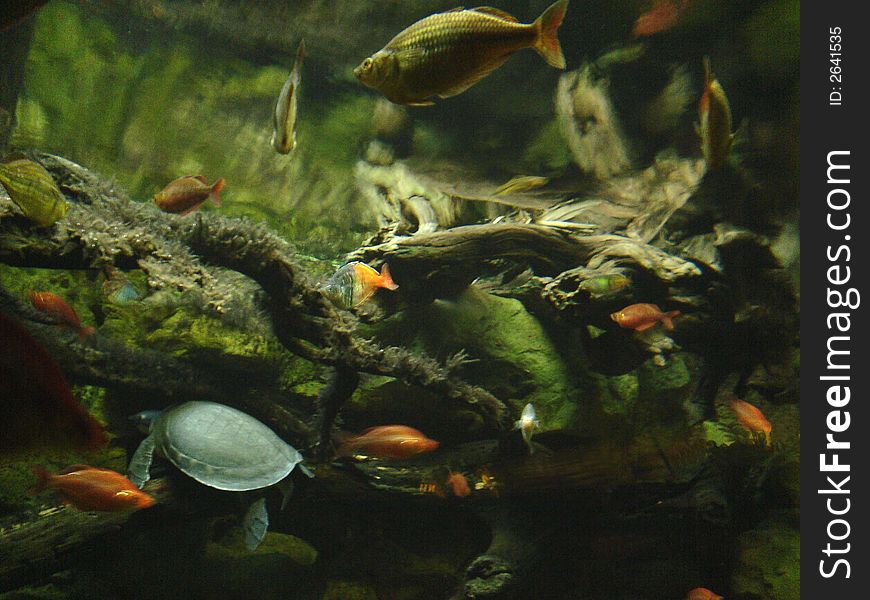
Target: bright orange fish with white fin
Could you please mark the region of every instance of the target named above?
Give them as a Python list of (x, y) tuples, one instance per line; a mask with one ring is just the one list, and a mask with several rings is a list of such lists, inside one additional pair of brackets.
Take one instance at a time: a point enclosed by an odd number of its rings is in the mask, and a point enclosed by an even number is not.
[(371, 297), (380, 287), (393, 291), (399, 287), (393, 280), (388, 265), (384, 264), (381, 268), (380, 273), (370, 266), (362, 262), (354, 261), (340, 268), (329, 280), (324, 287), (324, 293), (341, 308), (352, 308), (361, 304)]
[(34, 495), (48, 488), (57, 490), (65, 502), (83, 511), (91, 511), (114, 512), (140, 509), (149, 507), (155, 504), (154, 498), (138, 489), (135, 484), (121, 474), (111, 470), (92, 467), (88, 465), (74, 464), (56, 474), (49, 473), (45, 468), (37, 466), (32, 469), (38, 480), (36, 484), (29, 492)]
[(633, 329), (639, 332), (645, 331), (655, 326), (658, 322), (662, 322), (667, 330), (674, 330), (672, 319), (680, 315), (680, 311), (676, 310), (665, 313), (655, 304), (637, 303), (626, 307), (619, 311), (615, 312), (610, 315), (612, 320), (619, 324), (620, 327)]
[(739, 423), (753, 433), (760, 433), (764, 434), (767, 447), (771, 446), (771, 437), (772, 425), (757, 407), (740, 399), (732, 398), (727, 401), (727, 405), (735, 414)]
[(686, 600), (723, 600), (723, 597), (706, 588), (695, 588), (689, 591), (686, 597)]
[(457, 9), (432, 15), (418, 21), (399, 33), (384, 47), (354, 69), (354, 74), (364, 85), (377, 90), (393, 103), (420, 106), (433, 105), (433, 98), (448, 98), (462, 93), (501, 65), (516, 51), (530, 47), (537, 51), (549, 65), (559, 69), (565, 69), (565, 60), (556, 33), (565, 16), (568, 0), (557, 0), (534, 23), (524, 24), (508, 13), (491, 7), (479, 7), (467, 10)]
[(28, 297), (34, 308), (52, 317), (58, 321), (58, 325), (69, 328), (78, 333), (81, 341), (95, 332), (94, 327), (88, 326), (82, 326), (80, 319), (74, 309), (61, 297), (51, 292), (45, 291), (37, 291), (29, 290)]
[(373, 457), (401, 459), (432, 451), (439, 447), (439, 442), (431, 439), (418, 430), (408, 426), (400, 425), (386, 425), (369, 428), (365, 430), (359, 435), (346, 437), (340, 445), (337, 451), (338, 456), (350, 456), (357, 453)]

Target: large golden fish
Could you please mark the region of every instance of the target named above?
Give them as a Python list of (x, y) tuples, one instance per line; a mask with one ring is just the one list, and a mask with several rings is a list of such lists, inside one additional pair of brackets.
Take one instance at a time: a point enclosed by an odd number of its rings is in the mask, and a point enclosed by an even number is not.
[(532, 24), (521, 24), (511, 15), (494, 8), (480, 7), (468, 10), (459, 9), (429, 16), (415, 23), (398, 34), (382, 49), (363, 61), (353, 72), (363, 84), (382, 92), (386, 98), (395, 103), (422, 106), (433, 104), (433, 97), (447, 98), (462, 93), (502, 64), (517, 50), (532, 47), (554, 68), (565, 69), (565, 61), (556, 33), (564, 18), (568, 0), (557, 0)]

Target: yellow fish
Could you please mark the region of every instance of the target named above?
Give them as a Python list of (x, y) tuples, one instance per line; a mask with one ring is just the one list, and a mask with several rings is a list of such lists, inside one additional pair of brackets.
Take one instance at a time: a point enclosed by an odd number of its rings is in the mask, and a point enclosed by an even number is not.
[(512, 15), (491, 7), (480, 7), (468, 10), (458, 9), (429, 16), (413, 24), (398, 34), (385, 47), (355, 67), (354, 74), (364, 85), (377, 90), (394, 103), (421, 106), (432, 105), (434, 97), (446, 98), (462, 93), (501, 65), (517, 50), (532, 47), (554, 68), (565, 69), (565, 61), (556, 33), (565, 16), (568, 0), (557, 0), (532, 24), (519, 23)]
[(68, 206), (63, 195), (46, 169), (36, 162), (23, 158), (17, 158), (0, 164), (0, 182), (7, 191), (11, 199), (15, 202), (28, 218), (32, 220), (41, 227), (47, 227), (52, 225), (66, 214)]
[(273, 134), (271, 140), (271, 144), (275, 151), (282, 154), (287, 154), (296, 148), (296, 123), (298, 111), (297, 107), (301, 77), (301, 69), (305, 53), (304, 39), (300, 41), (292, 70), (279, 95), (274, 112), (273, 125)]
[(701, 139), (701, 148), (709, 170), (714, 171), (720, 168), (727, 160), (734, 137), (732, 133), (732, 118), (729, 101), (721, 85), (712, 73), (709, 57), (704, 57), (703, 61), (705, 73), (705, 87), (699, 103), (699, 116), (700, 122), (696, 129)]
[(515, 193), (519, 193), (541, 187), (545, 185), (549, 182), (549, 178), (538, 176), (516, 176), (496, 189), (495, 195), (503, 195)]

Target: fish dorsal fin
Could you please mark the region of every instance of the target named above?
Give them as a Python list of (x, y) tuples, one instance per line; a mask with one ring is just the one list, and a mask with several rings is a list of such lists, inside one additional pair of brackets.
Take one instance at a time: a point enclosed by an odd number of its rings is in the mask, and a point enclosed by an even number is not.
[(509, 22), (517, 23), (518, 21), (514, 16), (506, 12), (499, 9), (487, 6), (481, 6), (469, 10), (476, 12), (488, 14)]
[(192, 177), (205, 185), (209, 185), (206, 177), (202, 175), (196, 175)]
[(73, 464), (57, 472), (58, 476), (59, 475), (69, 474), (73, 472), (85, 470), (94, 470), (95, 468), (89, 465), (83, 464)]
[(464, 10), (466, 9), (463, 7), (454, 7), (456, 8), (449, 9), (442, 12), (442, 14), (465, 11)]

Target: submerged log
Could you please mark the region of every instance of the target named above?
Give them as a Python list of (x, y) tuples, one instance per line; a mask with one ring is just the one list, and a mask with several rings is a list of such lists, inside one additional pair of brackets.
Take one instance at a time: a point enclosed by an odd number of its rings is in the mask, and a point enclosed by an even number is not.
[(629, 238), (617, 235), (577, 236), (565, 228), (532, 224), (495, 223), (467, 226), (408, 237), (386, 237), (349, 255), (354, 260), (387, 262), (395, 272), (405, 277), (425, 281), (429, 289), (451, 288), (443, 283), (463, 276), (468, 281), (478, 276), (484, 264), (495, 259), (503, 259), (530, 264), (537, 274), (554, 276), (584, 263), (592, 269), (614, 260), (644, 270), (663, 282), (670, 282), (699, 275), (701, 271), (693, 263), (671, 255), (654, 246)]
[[(398, 498), (465, 503), (480, 510), (493, 529), (493, 540), (486, 552), (472, 563), (467, 572), (468, 582), (477, 578), (479, 586), (506, 588), (509, 580), (526, 569), (553, 523), (545, 511), (541, 513), (541, 522), (529, 520), (527, 511), (515, 510), (530, 499), (572, 494), (586, 502), (599, 503), (616, 489), (622, 489), (625, 497), (650, 496), (650, 503), (684, 488), (707, 462), (707, 448), (697, 431), (689, 430), (684, 441), (658, 443), (651, 435), (641, 435), (624, 447), (614, 441), (590, 440), (552, 451), (541, 445), (534, 455), (501, 450), (498, 440), (472, 442), (405, 461), (386, 460), (314, 466), (315, 478), (305, 481), (305, 494), (354, 502), (393, 502)], [(185, 521), (198, 514), (233, 513), (235, 504), (218, 502), (219, 493), (181, 477), (170, 485), (168, 477), (151, 479), (145, 489), (158, 499), (158, 507), (137, 513), (83, 513), (68, 507), (51, 509), (28, 521), (0, 530), (0, 591), (42, 581), (52, 574), (75, 565), (91, 549), (105, 543), (116, 543), (128, 526), (143, 529), (166, 526), (165, 519), (173, 514)], [(443, 481), (451, 471), (465, 475), (472, 493), (457, 499)], [(275, 514), (278, 529), (284, 517)]]
[(481, 415), (492, 431), (507, 427), (509, 418), (505, 405), (487, 391), (459, 380), (450, 369), (429, 358), (401, 348), (383, 348), (354, 334), (355, 320), (351, 314), (337, 310), (321, 293), (318, 283), (309, 277), (294, 256), (293, 247), (263, 225), (210, 213), (198, 213), (193, 219), (164, 214), (149, 204), (135, 203), (106, 186), (95, 183), (93, 174), (69, 161), (45, 155), (40, 159), (58, 180), (62, 190), (74, 198), (66, 216), (50, 230), (35, 230), (14, 216), (10, 201), (0, 205), (0, 260), (14, 266), (60, 268), (140, 268), (148, 274), (150, 287), (182, 290), (199, 297), (203, 308), (217, 315), (252, 312), (251, 290), (224, 276), (227, 268), (250, 278), (265, 292), (272, 328), (279, 341), (291, 352), (314, 362), (353, 369), (362, 372), (395, 377), (435, 392), (441, 397), (466, 403)]
[[(31, 583), (41, 581), (53, 574), (68, 568), (80, 560), (85, 549), (113, 536), (117, 536), (135, 513), (125, 512), (105, 513), (83, 512), (68, 506), (59, 506), (42, 511), (32, 520), (0, 529), (0, 592), (15, 589)], [(173, 496), (163, 480), (151, 480), (145, 490), (161, 504), (171, 503)]]

